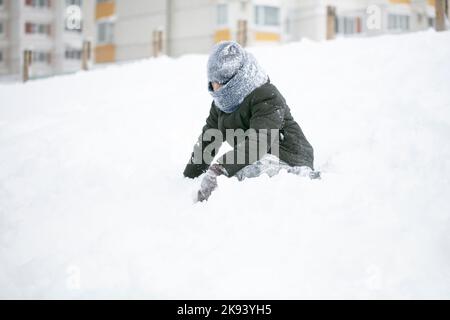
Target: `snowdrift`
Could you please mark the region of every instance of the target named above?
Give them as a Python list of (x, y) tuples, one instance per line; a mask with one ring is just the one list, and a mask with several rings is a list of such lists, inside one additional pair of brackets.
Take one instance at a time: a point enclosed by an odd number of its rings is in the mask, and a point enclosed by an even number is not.
[(187, 55), (178, 59), (158, 58), (23, 84), (0, 85), (0, 298), (270, 298), (450, 298), (450, 292), (450, 92), (450, 33), (424, 33), (363, 39), (347, 39), (324, 43), (304, 41), (277, 47), (251, 49), (285, 97), (295, 118), (314, 147), (316, 169), (322, 170), (322, 181), (312, 181), (283, 173), (273, 178), (250, 179), (240, 183), (235, 179), (219, 178), (219, 188), (207, 203), (193, 204), (192, 197), (201, 182), (183, 179), (182, 171), (208, 113), (211, 101), (206, 89), (206, 55)]

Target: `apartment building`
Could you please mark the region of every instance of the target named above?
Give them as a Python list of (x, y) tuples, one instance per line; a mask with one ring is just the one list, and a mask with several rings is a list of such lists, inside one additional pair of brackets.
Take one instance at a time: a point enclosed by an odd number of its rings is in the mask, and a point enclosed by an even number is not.
[(122, 0), (97, 0), (95, 9), (96, 15), (96, 44), (95, 55), (97, 63), (121, 61), (152, 56), (155, 39), (153, 31), (158, 30), (162, 31), (163, 53), (173, 56), (177, 56), (187, 53), (204, 53), (209, 51), (213, 43), (223, 40), (238, 40), (249, 45), (269, 43), (276, 43), (282, 41), (282, 11), (280, 5), (283, 1), (277, 0), (225, 0), (155, 0), (151, 1), (141, 0), (126, 1)]
[(290, 7), (288, 21), (290, 21), (292, 33), (290, 39), (297, 40), (305, 37), (317, 40), (323, 40), (328, 38), (330, 25), (329, 8), (332, 8), (333, 21), (332, 30), (335, 37), (370, 36), (389, 33), (410, 32), (425, 30), (434, 26), (435, 13), (434, 0), (327, 0), (319, 1), (311, 0), (309, 1), (292, 1)]
[(132, 2), (123, 0), (97, 0), (95, 9), (96, 23), (96, 34), (95, 59), (97, 63), (112, 62), (143, 58), (153, 55), (154, 33), (156, 29), (162, 32), (162, 49), (165, 54), (175, 56), (185, 53), (200, 52), (207, 52), (214, 40), (216, 5), (214, 0), (192, 0), (188, 1), (176, 0), (133, 0)]
[(23, 66), (23, 54), (25, 50), (32, 50), (32, 59), (30, 76), (34, 78), (80, 70), (81, 64), (81, 54), (83, 38), (83, 5), (82, 0), (0, 0), (0, 76), (4, 77), (16, 78), (20, 76)]
[(22, 71), (24, 50), (32, 50), (31, 78), (76, 71), (81, 68), (82, 40), (91, 40), (93, 45), (94, 61), (99, 64), (125, 61), (150, 57), (155, 53), (155, 47), (161, 46), (161, 53), (176, 57), (188, 53), (207, 53), (215, 42), (226, 40), (235, 40), (250, 46), (261, 46), (296, 41), (306, 38), (318, 41), (338, 37), (354, 37), (423, 30), (433, 26), (435, 17), (434, 0), (188, 0), (0, 0), (0, 77), (18, 77)]
[[(322, 40), (329, 38), (331, 24), (333, 37), (369, 36), (381, 34), (425, 30), (434, 24), (434, 0), (192, 0), (188, 1), (182, 0), (95, 0), (95, 25), (94, 38), (96, 42), (95, 53), (97, 63), (114, 62), (150, 57), (154, 53), (155, 30), (160, 30), (162, 35), (162, 52), (175, 57), (187, 53), (207, 53), (215, 42), (226, 40), (235, 40), (252, 46), (297, 41), (303, 38)], [(330, 25), (330, 7), (332, 13)]]

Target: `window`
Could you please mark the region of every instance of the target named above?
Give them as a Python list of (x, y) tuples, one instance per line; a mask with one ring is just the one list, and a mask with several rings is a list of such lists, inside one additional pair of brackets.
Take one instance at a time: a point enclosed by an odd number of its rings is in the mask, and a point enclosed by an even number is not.
[(267, 26), (279, 26), (280, 24), (280, 10), (278, 7), (266, 6), (255, 6), (255, 23), (256, 25)]
[(82, 0), (66, 0), (66, 6), (76, 5), (77, 6), (81, 7), (82, 5)]
[(1, 37), (4, 33), (4, 23), (0, 21), (0, 35)]
[(228, 8), (227, 4), (219, 4), (217, 7), (217, 24), (220, 25), (224, 25), (228, 23)]
[(97, 0), (97, 4), (107, 2), (113, 1), (111, 0)]
[(410, 17), (407, 15), (403, 15), (389, 14), (388, 17), (388, 29), (390, 30), (403, 31), (408, 31), (410, 28)]
[(45, 63), (50, 64), (51, 62), (51, 55), (49, 52), (39, 51), (33, 51), (32, 54), (32, 62), (35, 63)]
[(81, 60), (82, 55), (82, 51), (78, 49), (66, 48), (65, 51), (65, 58), (69, 60)]
[(25, 0), (26, 7), (27, 6), (38, 8), (49, 8), (50, 6), (50, 0)]
[(362, 32), (362, 19), (359, 17), (336, 17), (336, 33), (345, 35), (358, 34)]
[(114, 35), (113, 34), (114, 25), (113, 23), (109, 21), (104, 21), (106, 22), (102, 22), (98, 23), (97, 36), (97, 40), (99, 44), (108, 44), (113, 42)]
[(38, 33), (42, 34), (46, 34), (48, 33), (47, 29), (47, 25), (39, 24), (37, 25)]
[(0, 0), (0, 8), (3, 7), (4, 3), (4, 0)]
[(3, 55), (3, 51), (0, 51), (0, 64), (3, 63), (4, 58)]
[(25, 33), (28, 34), (37, 34), (50, 35), (51, 31), (51, 26), (47, 24), (41, 24), (31, 23), (27, 22), (25, 25)]

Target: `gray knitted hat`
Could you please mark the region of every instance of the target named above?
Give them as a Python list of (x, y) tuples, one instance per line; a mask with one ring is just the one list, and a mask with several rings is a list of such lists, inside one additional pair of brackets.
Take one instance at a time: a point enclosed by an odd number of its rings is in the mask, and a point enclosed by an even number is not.
[[(224, 112), (229, 113), (234, 112), (246, 97), (254, 90), (268, 81), (268, 77), (259, 65), (253, 55), (242, 48), (238, 43), (231, 41), (219, 42), (214, 46), (208, 60), (207, 68), (208, 76), (208, 89), (214, 100), (216, 106)], [(223, 85), (218, 91), (214, 91), (211, 84), (213, 81)]]

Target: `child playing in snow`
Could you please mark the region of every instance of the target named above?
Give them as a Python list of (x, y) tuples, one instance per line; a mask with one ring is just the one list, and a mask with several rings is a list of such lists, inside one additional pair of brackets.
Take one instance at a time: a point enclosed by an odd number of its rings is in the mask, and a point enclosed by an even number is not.
[[(269, 78), (259, 65), (253, 55), (245, 50), (237, 42), (227, 41), (216, 44), (210, 55), (207, 66), (208, 78), (208, 89), (213, 98), (212, 106), (201, 136), (184, 171), (184, 177), (195, 178), (206, 172), (201, 184), (201, 188), (198, 194), (198, 201), (206, 201), (217, 186), (217, 177), (223, 175), (230, 177), (236, 176), (239, 180), (259, 176), (264, 173), (273, 176), (283, 169), (293, 173), (311, 177), (315, 176), (313, 164), (313, 148), (305, 137), (300, 127), (293, 118), (284, 98), (271, 82)], [(248, 137), (238, 143), (235, 138), (229, 142), (233, 149), (212, 164), (204, 160), (196, 161), (194, 154), (203, 154), (205, 150), (212, 141), (204, 137), (205, 133), (214, 128), (225, 136), (229, 130), (254, 130), (257, 134), (255, 139), (257, 143), (264, 137), (270, 142), (263, 152), (256, 151), (256, 162), (249, 162), (249, 154), (253, 151)], [(241, 151), (245, 153), (245, 161), (240, 163), (236, 154)], [(212, 157), (216, 156), (215, 148), (212, 152)], [(277, 133), (275, 137), (271, 136), (273, 132)], [(274, 155), (273, 150), (278, 151)]]

